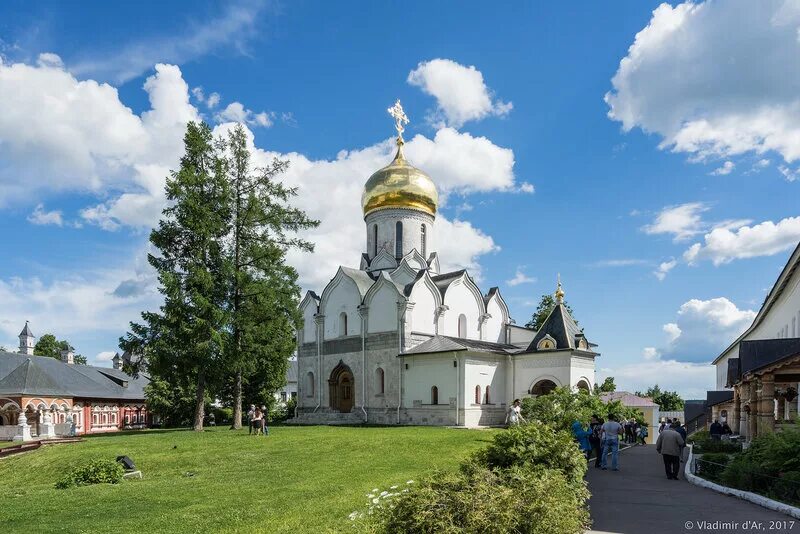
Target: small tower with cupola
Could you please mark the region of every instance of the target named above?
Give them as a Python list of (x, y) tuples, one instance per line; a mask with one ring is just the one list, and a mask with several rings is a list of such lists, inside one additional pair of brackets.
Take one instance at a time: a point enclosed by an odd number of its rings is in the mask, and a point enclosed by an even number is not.
[(18, 336), (20, 341), (19, 350), (20, 354), (32, 355), (34, 354), (35, 338), (29, 326), (28, 322), (27, 320), (23, 329)]

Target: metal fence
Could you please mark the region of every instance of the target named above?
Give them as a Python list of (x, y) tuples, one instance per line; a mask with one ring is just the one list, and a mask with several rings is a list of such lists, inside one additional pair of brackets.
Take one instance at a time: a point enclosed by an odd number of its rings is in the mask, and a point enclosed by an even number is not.
[[(736, 472), (740, 480), (747, 480), (747, 487), (736, 488), (766, 496), (773, 499), (797, 506), (800, 502), (800, 478), (776, 477), (739, 466)], [(722, 483), (721, 476), (728, 464), (706, 460), (702, 457), (694, 457), (691, 470), (695, 474), (716, 483)]]

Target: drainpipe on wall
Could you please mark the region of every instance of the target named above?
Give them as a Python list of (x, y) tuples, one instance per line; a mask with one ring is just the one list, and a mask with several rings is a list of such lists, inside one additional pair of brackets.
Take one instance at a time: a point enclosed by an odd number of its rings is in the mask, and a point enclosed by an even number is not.
[(452, 354), (456, 365), (457, 370), (456, 375), (456, 425), (454, 426), (459, 426), (459, 418), (460, 396), (460, 364), (457, 353), (454, 350)]
[(368, 423), (368, 414), (365, 408), (366, 394), (366, 379), (367, 373), (365, 343), (367, 327), (367, 319), (368, 307), (363, 305), (362, 305), (357, 308), (361, 317), (362, 343), (362, 396), (361, 407), (364, 417), (364, 422)]
[(317, 314), (315, 317), (316, 329), (317, 353), (318, 359), (317, 388), (317, 403), (313, 411), (314, 414), (321, 407), (321, 396), (322, 392), (321, 383), (321, 344), (323, 335), (324, 321), (324, 315)]
[[(398, 310), (398, 357), (403, 351), (404, 321), (406, 310), (406, 302), (397, 302)], [(400, 416), (402, 400), (403, 375), (403, 371), (405, 364), (405, 359), (401, 357), (400, 361), (398, 387), (398, 401), (396, 417), (396, 423), (400, 425)]]

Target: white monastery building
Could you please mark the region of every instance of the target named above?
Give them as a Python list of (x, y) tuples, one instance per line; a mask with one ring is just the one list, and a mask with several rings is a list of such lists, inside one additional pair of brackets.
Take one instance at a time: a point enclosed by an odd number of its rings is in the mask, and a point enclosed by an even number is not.
[(403, 125), (408, 122), (398, 101), (388, 112), (395, 118), (398, 134), (396, 155), (390, 164), (374, 173), (367, 181), (361, 198), (365, 224), (365, 249), (358, 269), (341, 266), (320, 295), (309, 290), (300, 304), (305, 323), (298, 333), (298, 405), (296, 423), (365, 422), (379, 424), (415, 424), (472, 426), (503, 424), (507, 408), (516, 398), (545, 393), (560, 385), (591, 391), (594, 384), (596, 352), (565, 308), (560, 282), (556, 294), (557, 305), (538, 332), (514, 325), (507, 306), (497, 287), (483, 293), (466, 270), (441, 273), (433, 228), (439, 199), (433, 179), (406, 161), (403, 151)]

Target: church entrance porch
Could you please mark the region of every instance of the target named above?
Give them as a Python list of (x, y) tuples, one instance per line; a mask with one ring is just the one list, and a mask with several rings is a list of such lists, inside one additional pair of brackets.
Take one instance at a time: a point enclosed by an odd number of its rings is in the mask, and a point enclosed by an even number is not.
[(344, 413), (350, 413), (354, 405), (354, 379), (353, 374), (349, 367), (340, 360), (339, 364), (333, 369), (329, 379), (329, 389), (330, 407), (334, 410)]

